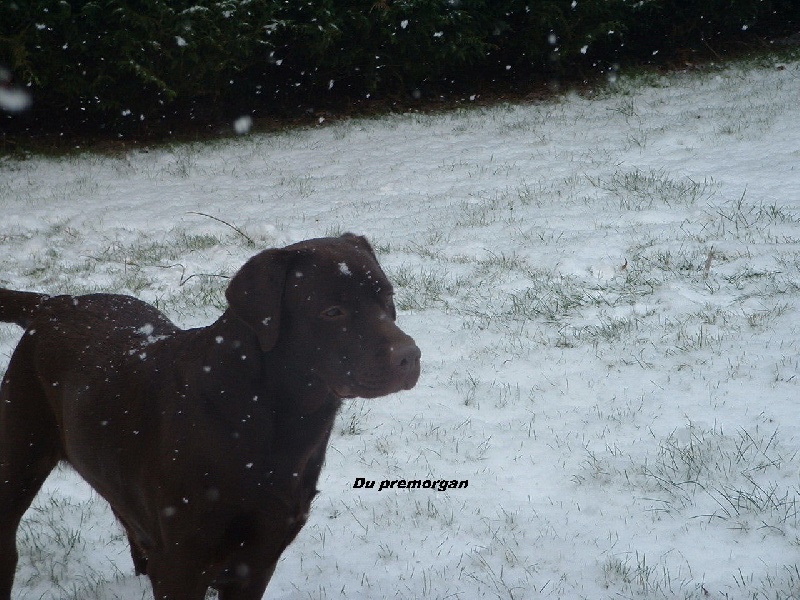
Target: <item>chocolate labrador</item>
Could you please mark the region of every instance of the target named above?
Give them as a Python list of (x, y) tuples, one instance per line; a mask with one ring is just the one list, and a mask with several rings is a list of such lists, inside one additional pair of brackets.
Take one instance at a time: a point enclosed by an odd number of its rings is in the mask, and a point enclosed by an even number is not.
[(217, 589), (222, 600), (261, 599), (280, 556), (306, 522), (337, 410), (343, 398), (374, 398), (414, 387), (420, 374), (420, 351), (412, 339), (396, 326), (392, 287), (366, 239), (348, 233), (340, 237), (311, 240), (256, 254), (233, 276), (225, 292), (229, 307), (212, 326), (181, 331), (154, 307), (126, 295), (51, 296), (0, 289), (0, 319), (26, 328), (0, 386), (0, 599), (9, 600), (17, 561), (15, 535), (21, 518), (57, 461), (66, 461), (108, 502), (128, 533), (136, 573), (149, 576), (157, 600), (202, 600), (209, 586)]

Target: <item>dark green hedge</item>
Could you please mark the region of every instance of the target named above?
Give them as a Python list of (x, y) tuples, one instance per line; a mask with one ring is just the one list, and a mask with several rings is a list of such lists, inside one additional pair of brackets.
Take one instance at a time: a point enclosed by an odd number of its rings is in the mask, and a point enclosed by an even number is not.
[(126, 124), (139, 127), (175, 117), (207, 120), (249, 112), (277, 111), (304, 103), (426, 90), (447, 91), (448, 86), (480, 87), (499, 80), (525, 80), (554, 74), (572, 76), (600, 72), (618, 62), (662, 60), (675, 54), (758, 35), (778, 35), (796, 31), (800, 23), (800, 3), (796, 0), (192, 0), (112, 0), (108, 1), (52, 0), (3, 0), (0, 4), (0, 65), (11, 71), (14, 84), (28, 86), (35, 100), (28, 118), (103, 124), (124, 130)]

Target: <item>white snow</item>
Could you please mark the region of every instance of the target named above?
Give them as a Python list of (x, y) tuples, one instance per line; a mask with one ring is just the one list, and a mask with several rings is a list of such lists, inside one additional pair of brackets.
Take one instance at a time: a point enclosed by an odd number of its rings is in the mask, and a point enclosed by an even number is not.
[(146, 336), (151, 336), (154, 330), (154, 326), (152, 324), (148, 323), (144, 325), (137, 329), (137, 332)]
[(17, 112), (21, 112), (29, 108), (32, 102), (30, 94), (24, 90), (19, 88), (4, 86), (2, 81), (0, 81), (0, 111)]
[[(800, 329), (797, 316), (800, 298), (800, 65), (785, 61), (780, 68), (728, 68), (712, 74), (674, 74), (634, 85), (619, 76), (615, 90), (590, 98), (573, 95), (542, 104), (478, 108), (442, 115), (399, 115), (199, 145), (179, 145), (116, 157), (84, 156), (0, 161), (0, 286), (53, 293), (130, 292), (158, 306), (184, 328), (209, 324), (221, 313), (227, 277), (260, 249), (350, 230), (369, 237), (395, 287), (399, 323), (422, 347), (423, 372), (417, 388), (385, 399), (347, 401), (336, 425), (308, 523), (279, 563), (266, 598), (800, 598)], [(55, 472), (22, 523), (21, 557), (14, 598), (152, 598), (145, 580), (135, 577), (123, 534), (108, 509), (73, 472)], [(469, 480), (463, 489), (353, 488), (357, 480)], [(0, 369), (5, 365), (22, 331), (4, 324), (0, 328)], [(197, 214), (201, 211), (227, 221), (257, 241), (258, 249), (222, 222)]]
[(240, 117), (235, 120), (233, 126), (236, 133), (241, 135), (249, 133), (252, 127), (253, 123), (252, 117), (248, 115), (245, 115)]

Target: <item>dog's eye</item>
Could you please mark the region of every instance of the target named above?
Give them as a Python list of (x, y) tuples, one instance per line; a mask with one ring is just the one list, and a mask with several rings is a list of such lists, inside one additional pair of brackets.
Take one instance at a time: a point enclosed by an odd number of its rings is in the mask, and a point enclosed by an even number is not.
[(322, 312), (322, 316), (329, 319), (333, 319), (338, 318), (344, 316), (344, 311), (339, 307), (335, 306), (327, 309)]

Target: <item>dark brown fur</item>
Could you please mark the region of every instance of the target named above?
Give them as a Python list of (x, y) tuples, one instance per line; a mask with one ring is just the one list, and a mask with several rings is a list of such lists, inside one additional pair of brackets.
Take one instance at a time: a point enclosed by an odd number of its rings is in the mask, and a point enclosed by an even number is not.
[(267, 250), (250, 259), (232, 279), (226, 293), (229, 307), (212, 326), (180, 331), (155, 308), (132, 297), (116, 295), (54, 296), (0, 289), (0, 319), (27, 328), (12, 357), (0, 389), (0, 600), (9, 600), (17, 559), (15, 536), (20, 519), (57, 461), (66, 461), (107, 500), (128, 533), (135, 570), (149, 576), (157, 600), (202, 600), (208, 587), (218, 588), (222, 600), (260, 599), (282, 553), (304, 525), (312, 501), (334, 419), (343, 397), (373, 398), (413, 387), (419, 375), (419, 348), (396, 326), (392, 290), (366, 239), (348, 234), (341, 237), (311, 240), (280, 249)]

